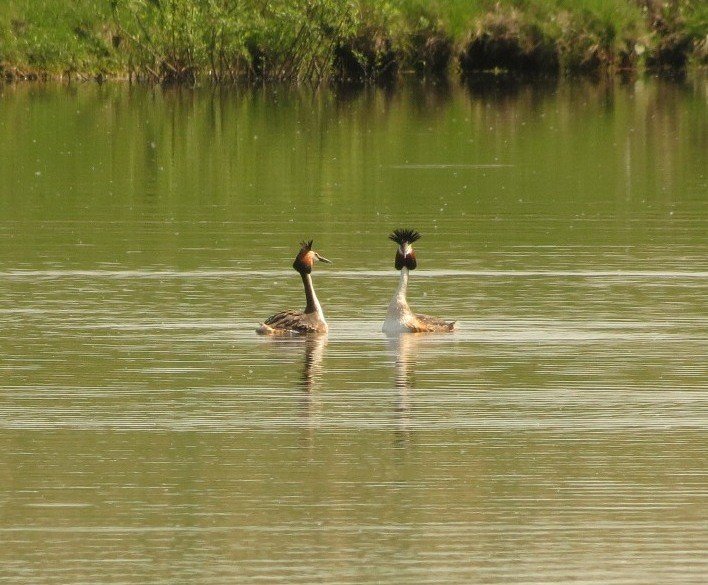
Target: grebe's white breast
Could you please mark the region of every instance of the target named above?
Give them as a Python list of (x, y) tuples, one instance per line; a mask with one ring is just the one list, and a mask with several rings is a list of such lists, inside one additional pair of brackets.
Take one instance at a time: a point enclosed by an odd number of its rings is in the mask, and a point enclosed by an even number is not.
[(390, 306), (385, 320), (382, 327), (382, 332), (388, 335), (393, 335), (413, 331), (410, 323), (414, 316), (413, 315), (409, 308), (397, 307)]

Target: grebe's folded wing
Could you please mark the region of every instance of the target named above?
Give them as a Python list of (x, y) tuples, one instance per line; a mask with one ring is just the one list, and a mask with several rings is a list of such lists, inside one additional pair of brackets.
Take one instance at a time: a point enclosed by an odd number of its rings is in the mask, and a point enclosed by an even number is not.
[(305, 313), (299, 311), (288, 310), (277, 313), (269, 318), (263, 323), (276, 330), (284, 330), (302, 333), (319, 332), (318, 328), (306, 318)]
[(446, 321), (442, 319), (422, 314), (416, 314), (415, 317), (423, 330), (432, 331), (452, 331), (455, 326), (455, 321)]

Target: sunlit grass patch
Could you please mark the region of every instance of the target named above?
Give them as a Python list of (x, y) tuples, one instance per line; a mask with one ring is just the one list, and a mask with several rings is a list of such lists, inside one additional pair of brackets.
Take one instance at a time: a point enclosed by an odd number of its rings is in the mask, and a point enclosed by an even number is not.
[(7, 76), (29, 76), (38, 74), (91, 76), (117, 74), (163, 82), (195, 82), (200, 78), (218, 82), (250, 79), (318, 83), (334, 80), (371, 81), (390, 79), (402, 72), (442, 75), (459, 68), (464, 71), (511, 70), (535, 74), (610, 71), (643, 67), (684, 69), (692, 56), (698, 63), (708, 60), (708, 6), (699, 0), (419, 0), (171, 0), (0, 0), (0, 66)]
[(6, 70), (53, 73), (63, 73), (90, 70), (94, 72), (117, 69), (118, 62), (106, 3), (95, 0), (36, 2), (29, 0), (1, 0), (0, 5), (0, 62)]

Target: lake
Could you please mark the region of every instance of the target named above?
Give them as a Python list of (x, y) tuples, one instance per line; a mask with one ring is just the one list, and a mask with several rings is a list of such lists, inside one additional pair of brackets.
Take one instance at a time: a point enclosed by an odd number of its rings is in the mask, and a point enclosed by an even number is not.
[[(707, 455), (708, 401), (708, 86), (702, 77), (681, 81), (654, 79), (523, 83), (490, 78), (458, 84), (409, 83), (397, 88), (313, 91), (277, 87), (180, 89), (114, 84), (63, 85), (32, 83), (0, 86), (0, 576), (6, 583), (637, 583), (699, 583), (708, 571)], [(418, 269), (410, 275), (409, 300), (414, 310), (459, 321), (455, 334), (385, 337), (379, 330), (397, 283), (391, 229), (417, 228)], [(254, 327), (279, 309), (305, 307), (301, 280), (290, 267), (301, 240), (310, 239), (333, 264), (316, 266), (312, 277), (331, 330), (326, 338), (274, 339), (255, 335)]]

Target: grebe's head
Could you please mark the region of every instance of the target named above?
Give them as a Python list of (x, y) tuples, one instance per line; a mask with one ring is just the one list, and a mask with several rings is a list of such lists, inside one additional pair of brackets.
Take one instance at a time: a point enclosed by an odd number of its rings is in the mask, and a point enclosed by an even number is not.
[(389, 235), (389, 239), (397, 243), (399, 246), (396, 253), (395, 262), (395, 269), (400, 270), (404, 267), (413, 270), (418, 266), (412, 244), (422, 237), (417, 231), (410, 229), (396, 229)]
[(331, 261), (325, 258), (312, 249), (313, 240), (301, 242), (301, 248), (293, 264), (293, 268), (302, 274), (310, 274), (314, 263), (317, 260), (327, 263), (331, 263)]

